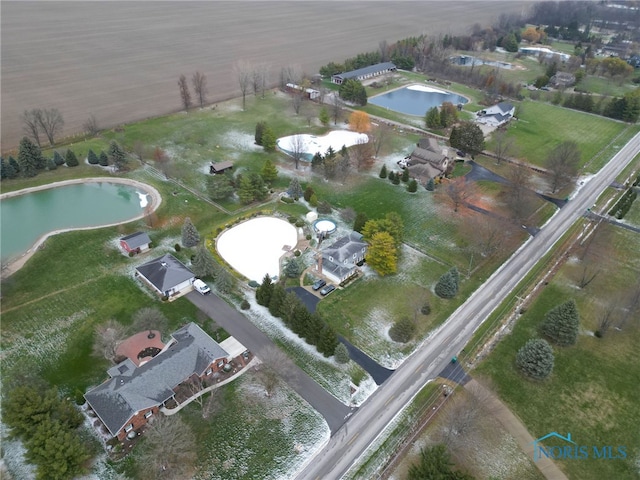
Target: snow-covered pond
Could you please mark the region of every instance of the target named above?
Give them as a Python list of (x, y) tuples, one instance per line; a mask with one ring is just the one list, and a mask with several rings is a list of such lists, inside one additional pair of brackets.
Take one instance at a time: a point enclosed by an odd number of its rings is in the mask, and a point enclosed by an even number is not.
[(321, 153), (323, 156), (331, 146), (333, 150), (337, 152), (341, 150), (343, 146), (349, 147), (361, 142), (368, 143), (368, 138), (367, 134), (344, 130), (334, 130), (323, 136), (318, 136), (306, 134), (300, 134), (284, 137), (277, 140), (278, 148), (291, 156), (291, 152), (298, 151), (304, 152), (303, 158), (310, 162), (316, 153)]
[(286, 221), (271, 217), (261, 217), (246, 221), (224, 232), (217, 240), (217, 249), (221, 256), (237, 271), (250, 280), (261, 282), (266, 273), (273, 277), (279, 274), (279, 259), (287, 251), (294, 249), (297, 243), (297, 231), (295, 227)]

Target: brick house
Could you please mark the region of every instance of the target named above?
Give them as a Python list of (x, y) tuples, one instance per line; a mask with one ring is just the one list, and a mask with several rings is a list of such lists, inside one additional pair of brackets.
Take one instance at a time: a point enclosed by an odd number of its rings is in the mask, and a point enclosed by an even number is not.
[(107, 372), (110, 378), (103, 383), (88, 391), (84, 396), (90, 409), (95, 413), (110, 434), (122, 441), (127, 437), (132, 438), (136, 436), (138, 431), (170, 400), (174, 399), (178, 385), (193, 378), (205, 381), (224, 368), (230, 356), (227, 352), (195, 323), (189, 323), (172, 334), (171, 339), (162, 351), (150, 360), (138, 366), (129, 358), (111, 368)]

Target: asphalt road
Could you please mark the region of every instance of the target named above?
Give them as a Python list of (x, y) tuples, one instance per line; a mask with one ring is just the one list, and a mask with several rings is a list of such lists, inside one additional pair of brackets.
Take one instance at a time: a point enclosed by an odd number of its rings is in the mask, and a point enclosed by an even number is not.
[[(274, 345), (270, 338), (260, 330), (241, 313), (214, 294), (203, 296), (194, 290), (185, 296), (191, 302), (250, 350), (259, 358), (262, 352)], [(292, 362), (287, 368), (282, 368), (279, 372), (288, 385), (292, 388), (326, 419), (332, 435), (344, 424), (346, 419), (356, 409), (345, 405), (326, 391), (307, 374)]]
[(330, 440), (297, 477), (301, 480), (317, 479), (332, 480), (341, 478), (395, 417), (428, 381), (436, 377), (465, 345), (479, 326), (541, 258), (550, 250), (568, 228), (594, 204), (600, 194), (640, 151), (640, 134), (638, 134), (617, 153), (602, 170), (583, 186), (571, 201), (554, 216), (536, 236), (531, 238), (453, 313), (451, 317), (411, 356), (374, 393)]

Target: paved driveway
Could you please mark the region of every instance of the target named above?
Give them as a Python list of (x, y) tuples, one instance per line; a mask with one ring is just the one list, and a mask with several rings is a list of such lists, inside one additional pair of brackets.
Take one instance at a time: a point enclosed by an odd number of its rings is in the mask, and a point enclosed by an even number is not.
[[(194, 291), (184, 296), (191, 302), (252, 352), (259, 358), (266, 349), (275, 345), (268, 336), (261, 331), (246, 317), (219, 297), (213, 293), (205, 296)], [(323, 416), (333, 434), (345, 423), (350, 414), (358, 409), (348, 407), (327, 392), (306, 373), (292, 363), (291, 368), (281, 369), (282, 379)]]

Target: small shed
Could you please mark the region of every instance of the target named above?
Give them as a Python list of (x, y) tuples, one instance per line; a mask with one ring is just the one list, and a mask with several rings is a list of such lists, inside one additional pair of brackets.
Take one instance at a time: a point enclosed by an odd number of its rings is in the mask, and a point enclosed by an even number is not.
[(229, 170), (233, 168), (233, 162), (229, 161), (222, 161), (224, 162), (215, 163), (211, 163), (210, 166), (210, 174), (219, 174), (223, 173), (227, 170)]
[(120, 245), (123, 250), (128, 253), (132, 252), (136, 253), (140, 253), (144, 251), (149, 250), (151, 241), (147, 233), (143, 232), (136, 232), (120, 239)]
[(306, 214), (306, 221), (310, 223), (311, 223), (317, 220), (318, 218), (318, 216), (316, 212), (311, 211)]

